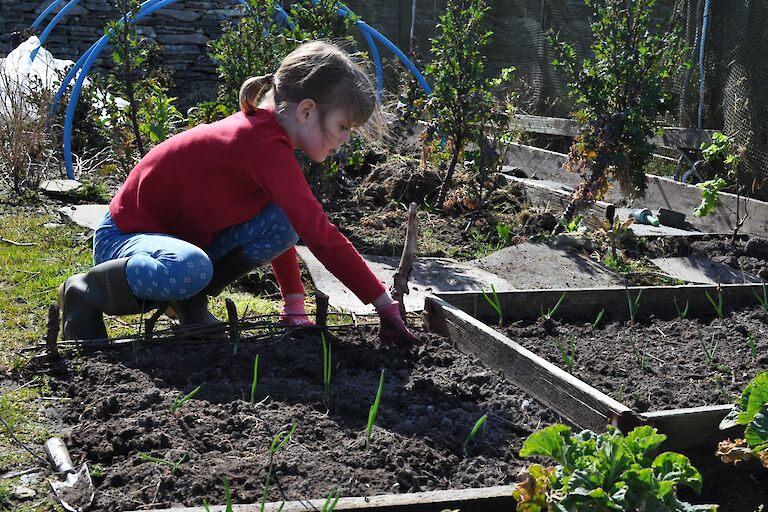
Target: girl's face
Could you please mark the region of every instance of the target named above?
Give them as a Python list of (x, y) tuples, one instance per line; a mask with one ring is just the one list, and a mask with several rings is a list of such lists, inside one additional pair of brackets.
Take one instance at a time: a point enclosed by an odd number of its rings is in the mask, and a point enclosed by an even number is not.
[(340, 146), (347, 143), (350, 139), (352, 126), (349, 117), (343, 109), (337, 109), (327, 113), (323, 119), (315, 103), (313, 107), (299, 111), (300, 139), (297, 148), (301, 150), (312, 160), (316, 162), (322, 162), (329, 156), (337, 152)]

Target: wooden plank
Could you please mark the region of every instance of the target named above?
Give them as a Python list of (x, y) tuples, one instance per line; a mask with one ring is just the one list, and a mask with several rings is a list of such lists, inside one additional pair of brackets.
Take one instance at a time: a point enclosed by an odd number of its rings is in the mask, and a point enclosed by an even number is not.
[(641, 414), (642, 418), (661, 432), (667, 434), (667, 440), (661, 447), (666, 451), (681, 451), (701, 447), (710, 447), (714, 453), (718, 442), (728, 437), (733, 438), (743, 434), (743, 426), (720, 431), (719, 423), (731, 410), (733, 404), (720, 405), (650, 412)]
[[(526, 199), (532, 204), (536, 206), (547, 206), (552, 207), (558, 212), (564, 211), (571, 199), (572, 190), (559, 184), (553, 182), (521, 178), (505, 175), (508, 181), (519, 183), (525, 188), (526, 194)], [(587, 212), (580, 212), (586, 224), (595, 229), (602, 225), (603, 220), (612, 218), (615, 213), (615, 205), (602, 201), (597, 201), (592, 204)]]
[[(575, 137), (581, 128), (581, 124), (575, 119), (525, 115), (518, 114), (514, 118), (515, 125), (525, 131), (536, 133), (571, 137)], [(654, 145), (673, 148), (698, 149), (702, 143), (711, 143), (715, 130), (701, 130), (693, 128), (663, 127), (663, 132), (661, 136), (654, 137), (650, 140)]]
[[(511, 495), (513, 486), (507, 485), (483, 488), (421, 492), (402, 494), (392, 494), (361, 497), (344, 497), (339, 500), (334, 510), (339, 511), (374, 512), (437, 512), (447, 509), (459, 509), (463, 512), (494, 512), (500, 510), (515, 511), (515, 502)], [(267, 503), (264, 509), (268, 512), (277, 512), (282, 505), (282, 512), (305, 512), (309, 510), (321, 510), (325, 502), (323, 499), (296, 501)], [(232, 512), (260, 512), (261, 504), (233, 504)], [(201, 507), (177, 507), (151, 510), (154, 512), (200, 512)], [(225, 512), (226, 506), (210, 506), (211, 512)], [(146, 510), (135, 510), (134, 512), (146, 512)]]
[(603, 431), (607, 425), (612, 424), (624, 429), (639, 422), (630, 409), (523, 347), (446, 301), (434, 296), (427, 296), (425, 303), (425, 316), (427, 323), (432, 329), (436, 327), (444, 329), (443, 334), (448, 336), (462, 352), (473, 355), (490, 368), (500, 371), (507, 380), (514, 383), (536, 399), (554, 410), (579, 428)]
[[(670, 178), (647, 174), (648, 186), (644, 197), (631, 199), (624, 198), (616, 187), (611, 189), (604, 200), (614, 204), (626, 202), (628, 207), (657, 209), (665, 208), (686, 214), (686, 220), (699, 231), (711, 233), (726, 233), (731, 231), (736, 223), (735, 215), (737, 200), (736, 194), (720, 193), (720, 204), (713, 213), (705, 217), (696, 217), (692, 213), (701, 201), (701, 193), (697, 186), (681, 183)], [(565, 171), (562, 166), (566, 158), (565, 154), (559, 153), (519, 144), (512, 144), (506, 154), (505, 160), (509, 166), (521, 168), (529, 177), (559, 182), (575, 189), (581, 179), (578, 175)], [(768, 237), (768, 203), (751, 198), (740, 198), (740, 212), (746, 207), (749, 215), (740, 230), (741, 233), (764, 237)], [(512, 169), (506, 169), (508, 174)]]
[[(536, 290), (517, 290), (497, 293), (503, 312), (515, 312), (504, 318), (506, 322), (521, 320), (534, 321), (540, 317), (541, 308), (550, 309), (566, 294), (556, 313), (557, 318), (576, 319), (593, 319), (603, 309), (606, 320), (629, 320), (627, 289), (634, 299), (641, 292), (637, 319), (657, 318), (670, 319), (677, 317), (676, 301), (681, 310), (689, 303), (689, 316), (694, 316), (696, 310), (714, 314), (706, 292), (717, 302), (717, 285), (681, 285), (676, 286), (647, 286), (641, 287), (579, 288)], [(443, 292), (435, 295), (476, 318), (492, 322), (498, 320), (498, 315), (479, 292)], [(725, 284), (721, 286), (725, 308), (758, 304), (757, 296), (763, 297), (762, 284)]]

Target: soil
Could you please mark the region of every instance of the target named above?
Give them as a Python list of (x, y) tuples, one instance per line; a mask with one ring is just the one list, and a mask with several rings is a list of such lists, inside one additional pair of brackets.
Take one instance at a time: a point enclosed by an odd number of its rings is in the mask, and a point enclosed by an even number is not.
[[(444, 338), (431, 333), (416, 331), (425, 344), (408, 352), (379, 345), (374, 327), (358, 327), (332, 339), (333, 379), (329, 411), (323, 401), (322, 352), (319, 334), (297, 333), (275, 344), (242, 343), (234, 356), (232, 343), (141, 347), (137, 364), (130, 349), (91, 353), (66, 362), (66, 372), (51, 383), (54, 394), (68, 398), (56, 412), (70, 431), (67, 442), (75, 463), (89, 462), (97, 489), (93, 510), (113, 511), (181, 505), (200, 506), (204, 499), (211, 503), (224, 503), (222, 476), (227, 476), (235, 503), (259, 503), (267, 472), (270, 445), (275, 435), (299, 424), (294, 436), (275, 457), (274, 482), (268, 494), (269, 501), (321, 498), (336, 485), (344, 497), (500, 485), (514, 482), (519, 469), (529, 463), (516, 457), (525, 437), (559, 418), (473, 359), (457, 351)], [(369, 409), (377, 390), (381, 368), (385, 370), (385, 381), (378, 419), (373, 430), (370, 449), (365, 450), (365, 432)], [(485, 413), (489, 418), (465, 453), (462, 445), (476, 421)], [(173, 415), (170, 408), (174, 399), (201, 385), (200, 392)], [(260, 355), (256, 404), (249, 403), (254, 357)], [(173, 462), (187, 456), (174, 473), (169, 465), (141, 459), (141, 453)]]
[[(514, 341), (638, 412), (653, 411), (733, 403), (745, 385), (760, 371), (768, 367), (768, 313), (759, 307), (727, 313), (724, 318), (706, 317), (699, 319), (651, 320), (642, 323), (614, 322), (595, 327), (590, 323), (573, 324), (546, 320), (526, 325), (515, 324), (504, 328), (504, 334)], [(573, 368), (569, 368), (558, 346), (558, 342), (569, 355), (572, 338), (575, 357)], [(755, 345), (754, 356), (749, 344), (750, 335)], [(708, 361), (708, 352), (714, 356)]]

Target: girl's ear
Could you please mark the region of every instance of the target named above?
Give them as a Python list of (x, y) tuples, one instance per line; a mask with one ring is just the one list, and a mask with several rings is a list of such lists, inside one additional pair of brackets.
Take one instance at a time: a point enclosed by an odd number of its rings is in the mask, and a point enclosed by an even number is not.
[(296, 111), (297, 121), (300, 125), (306, 124), (313, 112), (317, 109), (317, 105), (315, 101), (311, 99), (307, 98), (302, 100), (298, 103)]

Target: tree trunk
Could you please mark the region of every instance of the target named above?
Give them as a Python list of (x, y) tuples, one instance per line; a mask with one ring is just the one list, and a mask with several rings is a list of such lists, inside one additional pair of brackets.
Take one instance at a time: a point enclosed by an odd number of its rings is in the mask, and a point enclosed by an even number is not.
[(463, 141), (457, 141), (445, 179), (441, 185), (440, 192), (437, 204), (437, 208), (442, 209), (447, 193), (451, 186), (453, 176), (458, 162), (459, 154), (459, 150), (462, 146)]

